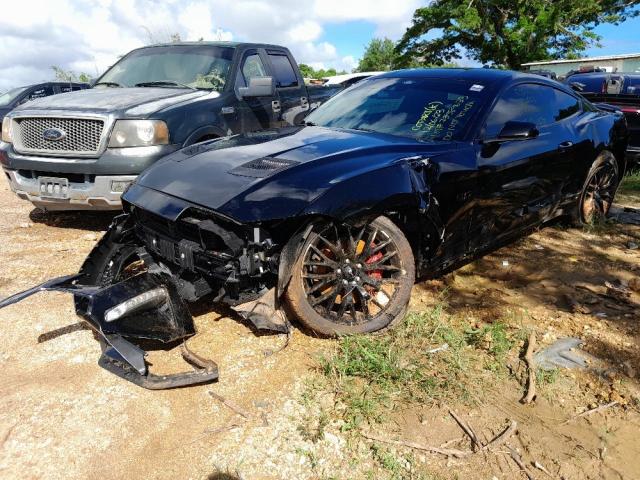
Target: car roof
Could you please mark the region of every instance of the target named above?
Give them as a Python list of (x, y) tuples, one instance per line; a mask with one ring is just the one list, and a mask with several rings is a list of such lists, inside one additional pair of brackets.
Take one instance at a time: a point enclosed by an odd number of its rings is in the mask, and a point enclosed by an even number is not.
[(364, 77), (369, 77), (380, 74), (386, 72), (376, 71), (372, 71), (370, 72), (359, 72), (323, 77), (323, 79), (327, 80), (327, 84), (340, 83), (344, 81), (349, 80), (355, 78)]
[(467, 81), (484, 83), (489, 82), (501, 84), (517, 80), (531, 80), (540, 83), (545, 83), (557, 87), (562, 84), (539, 75), (531, 74), (509, 70), (486, 68), (417, 68), (415, 69), (398, 70), (384, 73), (376, 76), (376, 78), (392, 77), (399, 78), (435, 78)]
[(253, 48), (272, 48), (285, 49), (287, 48), (280, 45), (261, 43), (238, 42), (226, 41), (181, 41), (179, 42), (173, 42), (159, 43), (140, 47), (134, 50), (156, 47), (166, 47), (189, 46), (212, 46), (232, 48), (242, 47)]

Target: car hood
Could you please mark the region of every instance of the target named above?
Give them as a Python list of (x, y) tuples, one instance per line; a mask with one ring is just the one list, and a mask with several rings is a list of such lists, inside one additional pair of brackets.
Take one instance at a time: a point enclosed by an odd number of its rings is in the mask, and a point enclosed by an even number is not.
[(134, 87), (130, 88), (95, 88), (49, 96), (30, 101), (15, 109), (16, 113), (35, 110), (65, 110), (95, 113), (110, 113), (124, 111), (139, 110), (143, 115), (151, 113), (172, 104), (211, 94), (210, 92), (202, 90), (197, 91), (178, 88)]
[(283, 218), (298, 213), (329, 189), (354, 177), (387, 167), (402, 159), (417, 155), (432, 154), (454, 148), (454, 144), (445, 142), (425, 143), (395, 136), (318, 127), (298, 127), (234, 136), (194, 145), (181, 150), (162, 159), (140, 175), (132, 192), (125, 193), (124, 200), (147, 209), (140, 191), (142, 187), (216, 211), (240, 221), (250, 221)]

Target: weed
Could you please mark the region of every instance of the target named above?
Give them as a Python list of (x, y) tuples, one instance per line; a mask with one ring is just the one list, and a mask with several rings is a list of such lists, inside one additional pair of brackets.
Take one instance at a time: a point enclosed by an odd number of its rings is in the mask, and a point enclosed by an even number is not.
[(542, 387), (555, 384), (559, 377), (560, 372), (558, 368), (550, 369), (552, 370), (546, 370), (539, 367), (536, 371), (536, 381), (538, 385)]
[(307, 409), (305, 414), (302, 418), (300, 424), (297, 428), (303, 439), (315, 443), (324, 438), (325, 430), (329, 423), (330, 419), (328, 414), (321, 408), (318, 415), (314, 415), (312, 410)]

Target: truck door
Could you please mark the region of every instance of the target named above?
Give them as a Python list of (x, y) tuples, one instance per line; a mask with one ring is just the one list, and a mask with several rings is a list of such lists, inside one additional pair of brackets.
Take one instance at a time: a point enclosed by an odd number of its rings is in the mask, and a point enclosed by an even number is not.
[(272, 75), (274, 76), (281, 109), (281, 126), (300, 124), (309, 109), (309, 101), (307, 97), (307, 92), (303, 79), (295, 62), (289, 53), (284, 50), (268, 49), (267, 54), (271, 67)]
[[(240, 124), (239, 128), (240, 132), (233, 132), (235, 133), (255, 131), (264, 129), (273, 128), (280, 126), (281, 111), (277, 93), (276, 96), (252, 97), (247, 97), (238, 102), (239, 116)], [(253, 77), (260, 77), (269, 76), (265, 58), (257, 49), (252, 49), (245, 52), (240, 62), (236, 80), (236, 86), (241, 87), (248, 86), (249, 79)]]

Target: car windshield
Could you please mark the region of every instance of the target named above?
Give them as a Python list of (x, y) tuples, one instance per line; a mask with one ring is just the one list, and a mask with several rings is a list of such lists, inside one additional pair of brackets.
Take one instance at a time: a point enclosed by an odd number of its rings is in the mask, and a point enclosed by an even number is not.
[(20, 94), (24, 92), (28, 87), (18, 87), (20, 88), (15, 88), (6, 92), (0, 96), (0, 107), (8, 106), (14, 102)]
[(483, 85), (445, 79), (403, 78), (372, 78), (363, 80), (334, 97), (321, 106), (307, 117), (307, 124), (336, 128), (362, 130), (413, 138), (420, 140), (458, 140), (463, 136), (469, 125), (470, 120), (479, 109), (484, 100), (482, 95)]
[(162, 86), (184, 88), (197, 88), (221, 91), (226, 83), (233, 56), (234, 48), (205, 45), (170, 45), (144, 48), (131, 52), (109, 69), (96, 83), (97, 87), (120, 86), (124, 87), (143, 86)]

